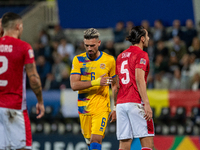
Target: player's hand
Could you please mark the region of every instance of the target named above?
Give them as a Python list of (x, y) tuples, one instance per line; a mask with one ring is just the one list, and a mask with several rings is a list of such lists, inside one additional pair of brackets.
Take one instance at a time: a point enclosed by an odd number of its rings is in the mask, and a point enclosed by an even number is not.
[(43, 102), (41, 105), (41, 103), (37, 103), (36, 106), (36, 114), (38, 114), (36, 118), (38, 119), (42, 117), (43, 115), (44, 117), (45, 110)]
[(100, 85), (103, 86), (107, 86), (111, 84), (112, 82), (112, 77), (103, 77), (107, 74), (102, 74), (104, 75), (100, 76), (101, 78)]
[(113, 110), (110, 115), (109, 117), (110, 123), (117, 121), (116, 120), (116, 111)]
[(144, 107), (145, 114), (144, 117), (147, 121), (150, 121), (152, 118), (152, 110), (149, 104), (145, 104)]

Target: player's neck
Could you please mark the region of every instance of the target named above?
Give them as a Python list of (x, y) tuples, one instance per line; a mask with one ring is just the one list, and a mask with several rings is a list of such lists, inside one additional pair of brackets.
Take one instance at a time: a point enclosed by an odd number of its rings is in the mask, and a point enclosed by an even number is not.
[(12, 37), (18, 39), (18, 31), (14, 30), (7, 30), (6, 32), (5, 30), (3, 36), (7, 36)]
[(99, 50), (95, 56), (91, 58), (92, 57), (88, 57), (92, 60), (94, 60), (100, 56), (100, 52)]
[(132, 46), (136, 46), (139, 47), (142, 51), (143, 49), (143, 45), (139, 43), (140, 44), (135, 44)]

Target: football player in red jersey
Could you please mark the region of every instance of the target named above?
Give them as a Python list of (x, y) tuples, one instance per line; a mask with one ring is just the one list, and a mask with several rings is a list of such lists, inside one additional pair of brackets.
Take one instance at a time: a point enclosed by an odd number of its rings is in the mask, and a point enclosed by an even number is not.
[(26, 75), (27, 73), (30, 83), (30, 85), (37, 98), (38, 102), (36, 105), (36, 113), (38, 114), (37, 118), (41, 118), (43, 116), (45, 111), (43, 101), (42, 94), (42, 90), (40, 78), (37, 72), (34, 58), (34, 54), (31, 45), (19, 39), (23, 30), (22, 18), (18, 15), (14, 13), (9, 12), (4, 14), (1, 21), (4, 32), (3, 37), (0, 38), (0, 65), (0, 84), (0, 136), (1, 134), (0, 143), (0, 149), (9, 149), (26, 150), (31, 149), (32, 145), (32, 140), (31, 129), (26, 103)]
[(148, 46), (149, 37), (147, 31), (141, 26), (137, 26), (132, 28), (128, 37), (127, 36), (127, 40), (133, 44), (129, 48), (122, 52), (118, 57), (116, 61), (116, 75), (118, 76), (119, 86), (120, 87), (118, 92), (114, 92), (117, 94), (117, 104), (116, 108), (117, 120), (117, 137), (120, 141), (119, 148), (121, 150), (130, 150), (131, 144), (133, 138), (139, 138), (142, 146), (142, 150), (152, 150), (153, 146), (154, 126), (152, 118), (152, 111), (149, 102), (147, 94), (146, 87), (147, 77), (150, 69), (149, 62), (148, 54), (142, 50), (143, 48)]

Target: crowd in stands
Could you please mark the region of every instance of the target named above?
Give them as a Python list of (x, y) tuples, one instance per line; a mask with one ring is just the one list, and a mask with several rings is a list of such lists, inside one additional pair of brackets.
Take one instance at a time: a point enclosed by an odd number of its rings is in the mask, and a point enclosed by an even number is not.
[[(182, 90), (198, 90), (200, 87), (200, 39), (199, 35), (200, 33), (194, 25), (192, 19), (187, 19), (184, 26), (183, 26), (179, 20), (174, 20), (171, 27), (165, 27), (161, 20), (155, 20), (154, 26), (150, 26), (148, 20), (143, 20), (140, 24), (147, 29), (150, 38), (149, 47), (144, 49), (148, 53), (150, 61), (150, 72), (148, 77), (147, 88), (150, 89), (159, 89)], [(42, 30), (39, 34), (37, 42), (33, 46), (38, 72), (40, 76), (44, 90), (70, 88), (69, 78), (72, 61), (74, 56), (86, 51), (85, 50), (83, 41), (76, 41), (75, 43), (71, 43), (68, 36), (59, 25), (55, 25), (51, 36), (46, 30)], [(135, 24), (131, 21), (125, 22), (119, 21), (113, 29), (113, 38), (102, 43), (100, 50), (110, 54), (117, 58), (120, 52), (129, 47), (132, 44), (124, 39), (128, 36), (130, 30)]]

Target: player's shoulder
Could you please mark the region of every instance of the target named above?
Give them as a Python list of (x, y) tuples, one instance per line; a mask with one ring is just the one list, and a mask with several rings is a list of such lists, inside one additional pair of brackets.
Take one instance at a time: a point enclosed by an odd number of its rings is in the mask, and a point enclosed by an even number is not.
[(79, 54), (74, 57), (74, 60), (78, 60), (80, 62), (78, 63), (88, 62), (89, 60), (87, 57), (87, 56), (86, 52)]
[(20, 39), (8, 36), (5, 38), (9, 38), (7, 39), (11, 41), (10, 42), (14, 45), (16, 45), (22, 48), (22, 50), (27, 50), (32, 49), (31, 45), (28, 43)]
[(102, 56), (107, 59), (109, 60), (113, 60), (112, 61), (116, 59), (111, 55), (106, 53), (107, 52), (102, 52)]
[(9, 37), (11, 41), (12, 39), (12, 41), (17, 43), (20, 44), (30, 45), (30, 44), (20, 39), (12, 37)]
[(141, 49), (138, 53), (139, 55), (144, 56), (148, 56), (148, 53), (142, 50)]
[(80, 57), (85, 57), (86, 56), (86, 52), (79, 54), (74, 57), (78, 57), (76, 58)]
[(20, 39), (17, 40), (22, 41), (20, 42), (24, 44), (24, 46), (31, 47), (31, 45), (27, 42)]
[(28, 50), (31, 49), (32, 49), (30, 44), (27, 42), (20, 39), (13, 38), (16, 40), (13, 40), (15, 43), (24, 48)]
[(145, 55), (148, 55), (147, 52), (146, 52), (137, 46), (133, 46), (131, 47), (130, 48), (130, 49), (134, 49), (134, 51), (133, 55), (143, 55), (141, 56)]

